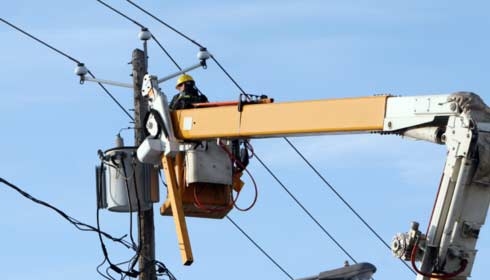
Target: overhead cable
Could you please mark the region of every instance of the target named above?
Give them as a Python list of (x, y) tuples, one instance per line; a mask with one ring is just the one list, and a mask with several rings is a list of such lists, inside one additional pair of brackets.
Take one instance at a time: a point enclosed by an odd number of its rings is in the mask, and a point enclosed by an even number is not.
[(95, 227), (82, 222), (68, 215), (61, 210), (42, 200), (36, 198), (32, 196), (28, 193), (24, 191), (20, 188), (6, 180), (0, 177), (0, 182), (6, 185), (19, 193), (23, 196), (36, 203), (46, 207), (54, 211), (81, 231), (91, 231), (96, 232), (113, 241), (114, 242), (119, 243), (123, 245), (127, 248), (132, 248), (131, 243), (125, 240), (126, 235), (119, 238), (116, 238), (109, 234), (101, 230), (99, 230)]
[(120, 15), (130, 21), (142, 28), (146, 28), (142, 24), (131, 18), (106, 3), (100, 0), (95, 0), (110, 9), (116, 13)]
[[(68, 59), (77, 64), (77, 65), (82, 63), (78, 60), (69, 55), (62, 51), (43, 41), (22, 29), (5, 20), (1, 17), (0, 20), (14, 29), (22, 33), (32, 39), (51, 49), (52, 50)], [(120, 108), (133, 122), (135, 120), (134, 119), (131, 115), (111, 93), (100, 83), (98, 83), (99, 85), (105, 92)], [(91, 77), (95, 79), (95, 75), (91, 72), (87, 72), (91, 75)]]
[(251, 242), (255, 245), (255, 247), (261, 251), (270, 261), (286, 275), (289, 279), (294, 280), (294, 278), (281, 266), (266, 252), (262, 248), (257, 242), (256, 242), (242, 229), (231, 217), (227, 216), (226, 217), (227, 219)]
[[(132, 1), (128, 0), (125, 0), (135, 7), (141, 11), (154, 19), (165, 26), (178, 34), (194, 44), (200, 48), (206, 48), (200, 44), (175, 28), (168, 24), (149, 12), (143, 8)], [(100, 0), (96, 0), (98, 1)]]
[[(322, 175), (311, 163), (286, 136), (284, 139), (291, 147), (304, 161), (317, 175), (325, 184), (350, 210), (377, 238), (381, 242), (391, 251), (391, 248), (366, 220), (362, 217), (360, 215), (345, 199)], [(402, 263), (416, 275), (417, 273), (406, 263), (401, 259), (399, 259)]]
[[(103, 90), (118, 106), (131, 120), (132, 121), (134, 121), (134, 118), (121, 104), (109, 91), (102, 83), (98, 82), (97, 83)], [(96, 79), (95, 75), (89, 70), (88, 73), (93, 79)]]
[[(111, 10), (116, 13), (143, 29), (144, 29), (148, 30), (148, 28), (139, 22), (120, 11), (106, 3), (100, 0), (95, 0)], [(156, 37), (152, 34), (151, 33), (151, 37), (174, 64), (179, 70), (183, 70), (182, 69), (163, 46)]]
[(339, 248), (355, 263), (357, 264), (357, 262), (347, 250), (333, 237), (333, 235), (328, 232), (311, 213), (291, 192), (279, 179), (271, 170), (260, 158), (257, 154), (258, 153), (255, 153), (255, 157), (268, 172), (279, 184), (283, 189), (310, 218), (336, 245)]
[[(97, 272), (107, 279), (115, 279), (109, 274), (101, 274), (100, 269), (105, 262), (108, 262), (110, 266), (107, 268), (113, 270), (119, 274), (132, 277), (136, 277), (139, 273), (133, 269), (135, 263), (131, 263), (130, 269), (127, 271), (120, 269), (117, 264), (113, 264), (109, 261), (107, 250), (103, 241), (102, 236), (116, 243), (121, 244), (127, 248), (136, 251), (137, 255), (139, 255), (139, 248), (136, 248), (133, 243), (126, 240), (126, 235), (119, 238), (116, 238), (100, 229), (100, 225), (99, 208), (97, 208), (97, 213), (96, 217), (97, 225), (96, 227), (90, 225), (82, 222), (70, 216), (58, 208), (42, 200), (36, 198), (31, 195), (17, 186), (2, 178), (0, 178), (0, 183), (2, 183), (14, 190), (23, 196), (36, 203), (46, 207), (54, 211), (81, 231), (90, 231), (97, 232), (104, 256), (104, 261), (97, 266)], [(155, 260), (151, 260), (151, 264), (156, 266), (159, 273), (169, 276), (171, 280), (175, 280), (175, 278), (162, 262)], [(134, 258), (134, 257), (129, 260), (130, 263)], [(147, 259), (147, 256), (142, 256)]]
[(1, 21), (18, 31), (49, 48), (61, 55), (78, 64), (81, 63), (80, 61), (76, 59), (62, 51), (50, 45), (34, 36), (16, 26), (11, 23), (7, 21), (2, 18), (0, 18), (0, 22)]
[(243, 94), (248, 98), (246, 99), (250, 99), (249, 93), (248, 95), (242, 88), (225, 69), (217, 60), (214, 56), (214, 55), (211, 54), (211, 58), (232, 82), (240, 91)]
[[(199, 43), (195, 40), (186, 35), (169, 24), (162, 20), (143, 8), (132, 1), (130, 0), (125, 0), (135, 7), (141, 11), (154, 19), (171, 30), (178, 34), (192, 43), (202, 49), (207, 49), (203, 45)], [(240, 91), (243, 94), (248, 98), (246, 99), (250, 99), (249, 95), (244, 91), (241, 87), (217, 60), (214, 55), (210, 55), (211, 58), (218, 66), (230, 80)]]
[(182, 71), (182, 69), (179, 65), (170, 54), (162, 45), (152, 33), (152, 37), (153, 39), (161, 49), (169, 58), (177, 68), (181, 71)]

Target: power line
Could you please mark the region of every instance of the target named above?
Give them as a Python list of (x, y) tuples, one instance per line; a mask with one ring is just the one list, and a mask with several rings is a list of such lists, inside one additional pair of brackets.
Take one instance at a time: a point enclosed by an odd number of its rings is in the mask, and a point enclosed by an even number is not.
[(2, 18), (0, 18), (0, 22), (1, 21), (18, 31), (49, 48), (61, 55), (78, 64), (80, 64), (80, 61), (76, 59), (62, 51), (54, 47), (39, 39), (25, 31), (16, 26), (11, 23), (7, 21)]
[[(144, 29), (148, 30), (149, 29), (142, 24), (127, 15), (113, 7), (106, 3), (100, 0), (95, 0), (97, 1), (114, 12), (118, 14), (138, 26), (142, 29)], [(174, 64), (179, 70), (183, 70), (182, 69), (169, 53), (163, 46), (156, 37), (152, 34), (151, 33), (151, 37)]]
[(130, 242), (123, 239), (127, 236), (116, 238), (109, 234), (105, 232), (100, 230), (95, 227), (82, 222), (68, 215), (61, 210), (42, 200), (38, 199), (34, 197), (17, 186), (2, 178), (0, 178), (0, 182), (11, 188), (19, 193), (23, 196), (36, 203), (46, 207), (54, 211), (81, 231), (91, 231), (96, 232), (113, 241), (119, 243), (123, 245), (127, 248), (132, 248)]
[(157, 44), (161, 49), (169, 58), (179, 70), (183, 70), (182, 69), (179, 65), (169, 53), (162, 45), (152, 33), (152, 37)]
[(291, 192), (279, 179), (271, 170), (260, 158), (255, 152), (254, 156), (268, 172), (280, 185), (283, 189), (296, 203), (315, 223), (345, 254), (355, 263), (358, 263), (345, 248), (326, 230), (319, 222), (305, 207)]
[[(305, 162), (317, 175), (325, 184), (325, 185), (331, 189), (331, 190), (350, 210), (377, 238), (383, 244), (391, 251), (391, 248), (366, 220), (360, 216), (360, 215), (344, 198), (324, 177), (298, 149), (286, 136), (284, 139), (291, 147)], [(402, 263), (416, 275), (417, 273), (406, 263), (403, 260), (399, 259)]]
[(294, 278), (281, 266), (266, 252), (262, 249), (260, 245), (259, 245), (242, 229), (231, 217), (227, 216), (226, 217), (248, 240), (254, 244), (256, 248), (260, 250), (270, 261), (286, 275), (289, 279), (294, 280)]
[[(118, 10), (104, 2), (100, 0), (96, 0), (111, 10), (115, 12), (123, 17), (128, 20), (142, 28), (148, 30), (147, 28), (135, 20)], [(159, 41), (154, 34), (151, 34), (151, 38), (155, 41), (160, 48), (167, 56), (172, 62), (179, 70), (183, 70), (180, 66), (176, 61), (170, 54), (163, 46)], [(212, 58), (222, 70), (235, 84), (235, 85), (241, 89), (239, 86), (233, 79), (219, 63), (215, 58), (211, 55)], [(199, 46), (201, 46), (201, 49), (206, 49), (199, 44), (198, 44), (193, 40), (186, 36), (182, 33), (173, 28), (167, 24), (162, 22), (166, 26), (170, 28), (183, 36), (188, 39), (195, 43)], [(129, 2), (134, 5), (136, 5), (138, 8), (143, 9), (141, 7), (137, 5), (132, 2)], [(242, 90), (241, 90), (248, 99), (250, 97)], [(156, 17), (152, 15), (155, 19)]]
[[(131, 120), (132, 121), (134, 121), (134, 118), (121, 104), (109, 91), (102, 83), (98, 82), (97, 83), (103, 90), (118, 106)], [(89, 70), (88, 73), (93, 79), (96, 79), (95, 75)]]
[[(110, 262), (106, 248), (102, 236), (116, 243), (121, 244), (127, 248), (136, 251), (137, 255), (139, 255), (139, 248), (136, 248), (132, 242), (125, 240), (127, 234), (119, 238), (116, 238), (100, 229), (100, 225), (99, 208), (97, 208), (97, 213), (96, 218), (97, 226), (95, 227), (80, 221), (70, 216), (58, 208), (42, 200), (36, 198), (31, 195), (17, 186), (2, 178), (0, 178), (0, 182), (14, 190), (26, 198), (38, 204), (51, 209), (74, 226), (79, 230), (97, 232), (104, 256), (104, 261), (97, 266), (97, 272), (107, 279), (114, 279), (108, 273), (105, 275), (100, 272), (100, 268), (106, 261), (111, 265), (107, 268), (113, 270), (117, 273), (127, 276), (136, 277), (139, 272), (135, 271), (132, 267), (127, 271), (122, 270), (117, 265)], [(170, 279), (175, 280), (175, 278), (169, 270), (165, 266), (163, 263), (157, 260), (151, 260), (152, 264), (157, 266), (159, 271), (163, 274), (168, 275)], [(133, 260), (133, 256), (129, 261)]]
[(137, 25), (141, 28), (146, 28), (142, 24), (131, 18), (106, 3), (100, 0), (95, 0), (110, 9), (116, 13), (120, 15), (130, 21)]
[[(160, 23), (173, 31), (189, 41), (195, 45), (202, 49), (206, 49), (203, 45), (199, 43), (195, 40), (191, 38), (164, 21), (154, 15), (143, 8), (132, 1), (130, 0), (125, 0), (135, 7), (141, 11), (154, 19)], [(213, 54), (212, 56), (211, 54), (211, 58), (224, 73), (230, 80), (240, 91), (243, 94), (249, 99), (250, 97), (228, 72), (218, 61)]]
[(206, 48), (191, 38), (187, 36), (183, 33), (178, 30), (167, 23), (163, 21), (143, 8), (135, 3), (129, 0), (125, 0), (135, 7), (141, 11), (154, 19), (165, 26), (178, 34), (186, 39), (200, 48)]
[[(19, 32), (38, 42), (59, 54), (72, 61), (76, 63), (78, 64), (76, 65), (83, 64), (78, 60), (76, 59), (55, 47), (36, 37), (15, 25), (7, 21), (2, 18), (0, 18), (0, 20), (14, 29)], [(100, 83), (98, 83), (99, 85), (105, 92), (123, 111), (133, 122), (134, 120), (133, 118), (129, 113), (105, 87)], [(95, 79), (95, 76), (90, 71), (88, 72), (91, 76), (91, 77)]]
[(232, 82), (240, 91), (243, 94), (248, 98), (246, 99), (250, 99), (249, 93), (248, 95), (242, 88), (224, 68), (217, 60), (214, 56), (215, 55), (211, 55), (211, 58), (225, 74)]

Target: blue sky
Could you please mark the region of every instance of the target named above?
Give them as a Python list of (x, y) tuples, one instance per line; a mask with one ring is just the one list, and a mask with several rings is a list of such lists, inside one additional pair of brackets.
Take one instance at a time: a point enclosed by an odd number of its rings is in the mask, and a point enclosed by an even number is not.
[[(490, 27), (489, 4), (484, 1), (152, 1), (137, 2), (207, 47), (248, 93), (270, 95), (278, 102), (284, 101), (363, 96), (385, 93), (408, 95), (449, 93), (461, 90), (477, 92), (488, 103), (490, 99), (488, 80), (490, 39), (486, 35)], [(127, 116), (94, 84), (80, 85), (73, 71), (75, 64), (5, 25), (1, 24), (0, 87), (3, 99), (0, 105), (2, 120), (0, 175), (37, 197), (47, 201), (86, 223), (95, 224), (95, 206), (94, 167), (98, 162), (96, 150), (112, 148), (117, 131), (129, 125)], [(443, 146), (380, 135), (333, 135), (296, 138), (291, 139), (328, 180), (379, 233), (388, 243), (397, 232), (405, 232), (414, 219), (426, 228), (444, 163), (445, 151)], [(29, 201), (3, 186), (0, 191), (2, 246), (0, 256), (4, 279), (100, 279), (95, 268), (103, 258), (96, 234), (77, 231), (53, 212)], [(131, 50), (142, 46), (137, 38), (138, 28), (94, 1), (24, 1), (2, 2), (0, 16), (82, 61), (100, 78), (129, 82)], [(252, 210), (245, 213), (234, 211), (229, 215), (296, 279), (341, 266), (347, 258), (301, 211), (257, 161), (252, 161), (249, 168), (258, 184), (259, 200)], [(415, 279), (323, 184), (282, 139), (252, 140), (257, 153), (332, 235), (359, 261), (371, 262), (379, 268), (374, 279)], [(182, 267), (172, 218), (158, 216), (158, 209), (155, 216), (157, 258), (165, 263), (178, 279), (288, 279), (274, 266), (226, 220), (187, 219), (195, 260), (191, 267)], [(195, 64), (198, 49), (121, 0), (108, 2), (146, 25), (182, 66)], [(191, 72), (201, 90), (213, 101), (234, 100), (240, 91), (210, 62), (208, 69)], [(479, 250), (473, 271), (473, 279), (484, 279), (489, 271), (485, 264), (490, 257), (490, 233), (485, 225), (477, 246)], [(149, 71), (162, 78), (176, 69), (155, 44), (150, 43)], [(128, 215), (102, 211), (102, 228), (116, 235), (127, 233), (129, 226)], [(132, 108), (132, 90), (108, 87), (126, 108)], [(112, 244), (108, 250), (113, 261), (128, 259), (132, 253)], [(252, 198), (251, 182), (246, 178), (247, 186), (238, 203), (246, 206)], [(162, 86), (164, 92), (172, 96), (175, 91), (171, 82)], [(131, 145), (132, 131), (124, 131), (123, 136)]]

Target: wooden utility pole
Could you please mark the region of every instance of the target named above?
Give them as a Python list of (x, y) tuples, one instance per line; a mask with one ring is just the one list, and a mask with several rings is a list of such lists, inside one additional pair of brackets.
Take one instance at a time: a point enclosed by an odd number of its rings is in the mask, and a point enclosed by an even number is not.
[[(138, 221), (139, 225), (139, 246), (141, 247), (139, 263), (139, 270), (141, 271), (140, 280), (156, 280), (156, 273), (154, 261), (155, 257), (155, 242), (154, 217), (153, 206), (149, 210), (139, 211), (139, 217)], [(137, 49), (135, 49), (132, 54), (132, 70), (134, 97), (134, 110), (135, 132), (135, 146), (139, 146), (145, 137), (144, 132), (144, 117), (148, 112), (147, 103), (143, 97), (141, 91), (144, 76), (147, 72), (146, 56), (144, 51)], [(141, 167), (141, 170), (136, 170), (137, 179), (137, 183), (141, 186), (149, 181), (145, 177), (145, 173)], [(144, 188), (139, 189), (148, 189), (149, 185)]]

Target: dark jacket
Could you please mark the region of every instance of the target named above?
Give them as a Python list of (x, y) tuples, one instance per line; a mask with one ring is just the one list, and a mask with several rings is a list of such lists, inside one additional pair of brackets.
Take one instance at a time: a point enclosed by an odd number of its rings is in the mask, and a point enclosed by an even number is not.
[(173, 110), (181, 109), (185, 109), (192, 108), (192, 103), (197, 103), (208, 102), (208, 100), (206, 96), (198, 92), (194, 93), (180, 92), (174, 96), (171, 101), (169, 105), (169, 108)]

